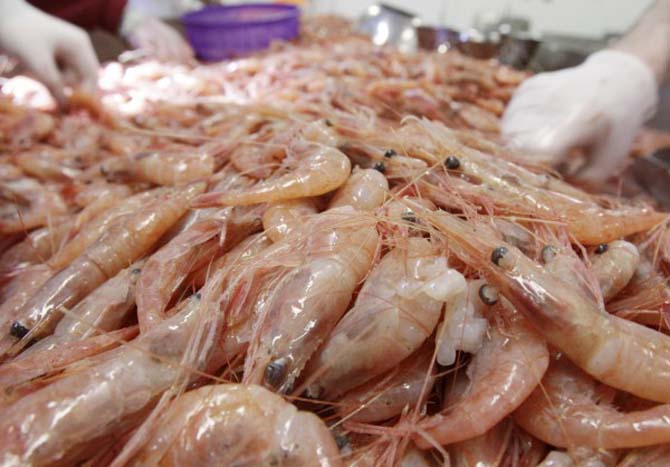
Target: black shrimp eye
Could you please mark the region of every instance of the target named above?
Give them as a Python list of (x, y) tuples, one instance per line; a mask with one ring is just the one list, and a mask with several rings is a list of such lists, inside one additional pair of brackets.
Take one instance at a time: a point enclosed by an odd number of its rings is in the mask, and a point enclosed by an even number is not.
[(498, 291), (494, 287), (487, 284), (483, 284), (479, 289), (478, 294), (480, 298), (483, 303), (490, 306), (495, 304), (498, 300)]
[(444, 163), (447, 169), (452, 170), (456, 170), (460, 167), (460, 163), (459, 159), (453, 156), (448, 156), (450, 157), (447, 157)]
[(541, 251), (541, 257), (542, 261), (546, 264), (553, 260), (557, 253), (557, 248), (551, 245), (546, 245)]
[(202, 296), (201, 292), (197, 292), (195, 295), (196, 300), (201, 300)]
[(287, 360), (284, 358), (280, 358), (270, 363), (266, 368), (264, 372), (264, 381), (271, 387), (276, 389), (280, 387), (284, 380), (287, 372)]
[(411, 223), (417, 223), (417, 218), (413, 211), (406, 211), (401, 217), (403, 221)]
[(139, 268), (134, 268), (131, 272), (131, 273), (136, 275), (137, 274), (141, 273), (141, 269)]
[(391, 158), (397, 155), (397, 153), (396, 151), (392, 149), (385, 150), (384, 157), (389, 158)]
[(374, 164), (373, 169), (376, 170), (382, 174), (386, 172), (386, 168), (383, 162), (378, 162)]
[(20, 339), (27, 335), (29, 331), (29, 329), (16, 320), (11, 326), (10, 331), (9, 330), (10, 335), (19, 339)]
[(346, 435), (342, 434), (337, 434), (335, 437), (336, 444), (338, 448), (338, 449), (342, 450), (348, 446), (350, 442), (348, 437)]
[(599, 255), (605, 253), (607, 250), (608, 252), (609, 247), (607, 243), (602, 243), (598, 245), (594, 251), (594, 253)]
[(503, 246), (494, 249), (491, 255), (491, 261), (495, 264), (499, 266), (500, 266), (500, 261), (505, 257), (508, 252), (507, 248)]
[(325, 119), (324, 122), (326, 126), (331, 127), (333, 126), (332, 122), (328, 119)]

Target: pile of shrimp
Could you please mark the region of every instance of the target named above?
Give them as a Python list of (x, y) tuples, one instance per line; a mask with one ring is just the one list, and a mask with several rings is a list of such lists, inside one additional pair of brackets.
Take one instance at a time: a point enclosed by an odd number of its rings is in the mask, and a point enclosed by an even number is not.
[(0, 465), (100, 465), (469, 466), (669, 465), (670, 453), (670, 337), (668, 271), (670, 244), (667, 215), (640, 201), (584, 191), (501, 143), (497, 128), (505, 104), (525, 75), (492, 62), (476, 61), (453, 52), (401, 54), (394, 49), (375, 47), (333, 18), (307, 23), (302, 40), (251, 57), (189, 68), (155, 63), (108, 64), (100, 76), (100, 100), (74, 92), (67, 113), (28, 107), (32, 97), (11, 80), (4, 82), (0, 104), (0, 408)]

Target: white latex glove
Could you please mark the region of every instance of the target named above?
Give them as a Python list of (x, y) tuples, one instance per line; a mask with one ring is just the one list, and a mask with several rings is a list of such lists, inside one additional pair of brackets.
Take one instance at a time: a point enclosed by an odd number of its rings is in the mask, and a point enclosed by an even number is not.
[(597, 182), (605, 179), (623, 168), (633, 141), (642, 124), (653, 115), (657, 102), (657, 84), (651, 69), (634, 55), (614, 50), (595, 52), (580, 66), (555, 72), (540, 74), (528, 79), (517, 89), (502, 119), (502, 134), (512, 146), (545, 157), (552, 163), (559, 163), (573, 147), (583, 147), (590, 151), (587, 165), (578, 175), (581, 179)]
[(146, 54), (161, 61), (168, 61), (186, 63), (194, 60), (194, 52), (182, 36), (174, 29), (153, 15), (151, 9), (140, 0), (130, 0), (124, 12), (119, 32), (133, 48), (139, 49)]
[(44, 13), (21, 0), (0, 0), (0, 49), (15, 56), (43, 82), (62, 107), (66, 102), (64, 91), (64, 85), (77, 85), (90, 92), (95, 88), (99, 64), (88, 36), (82, 29), (59, 19)]

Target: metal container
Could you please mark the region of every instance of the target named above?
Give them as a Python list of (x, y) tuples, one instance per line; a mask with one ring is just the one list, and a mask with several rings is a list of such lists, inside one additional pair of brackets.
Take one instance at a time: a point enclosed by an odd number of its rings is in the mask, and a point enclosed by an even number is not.
[(540, 44), (539, 40), (530, 36), (507, 35), (502, 37), (500, 48), (497, 55), (498, 60), (503, 64), (519, 69), (526, 69), (530, 64)]
[(357, 31), (370, 36), (374, 44), (379, 45), (390, 44), (398, 47), (400, 51), (407, 52), (415, 50), (417, 45), (417, 40), (416, 29), (419, 25), (419, 20), (417, 15), (383, 3), (370, 5), (366, 10), (364, 14), (360, 17), (356, 27)]
[(416, 28), (417, 34), (417, 39), (419, 48), (427, 50), (436, 50), (442, 53), (448, 50), (457, 48), (460, 41), (460, 34), (457, 30), (445, 27), (420, 26)]

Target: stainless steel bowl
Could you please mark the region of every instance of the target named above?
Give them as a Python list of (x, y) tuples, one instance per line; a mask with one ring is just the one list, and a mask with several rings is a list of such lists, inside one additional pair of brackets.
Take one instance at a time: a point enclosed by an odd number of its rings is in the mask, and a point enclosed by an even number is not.
[(440, 52), (445, 52), (448, 50), (457, 48), (460, 41), (460, 35), (457, 30), (445, 27), (421, 26), (416, 28), (417, 34), (417, 40), (419, 48), (427, 50), (436, 50)]
[(416, 14), (383, 3), (370, 5), (366, 10), (364, 14), (359, 18), (356, 29), (360, 32), (371, 37), (372, 41), (377, 45), (391, 44), (396, 46), (402, 51), (411, 51), (416, 49), (417, 42), (416, 33), (416, 29), (419, 25), (419, 20)]

